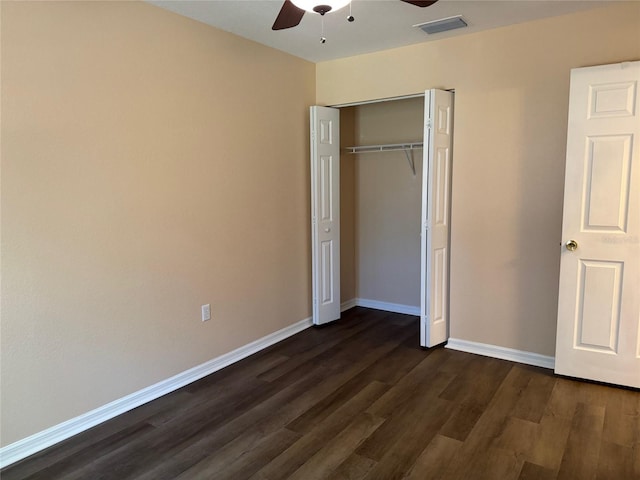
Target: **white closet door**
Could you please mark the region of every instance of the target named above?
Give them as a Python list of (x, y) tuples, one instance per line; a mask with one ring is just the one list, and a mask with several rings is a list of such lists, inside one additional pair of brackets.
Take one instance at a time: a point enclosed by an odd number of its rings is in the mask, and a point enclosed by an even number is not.
[(425, 92), (424, 160), (423, 164), (422, 205), (421, 272), (421, 346), (431, 347), (447, 341), (449, 334), (449, 252), (451, 165), (453, 114), (453, 92), (432, 89)]
[(571, 76), (563, 220), (563, 242), (561, 258), (555, 371), (560, 374), (640, 388), (640, 101), (638, 89), (640, 82), (640, 62), (573, 69)]
[(311, 106), (310, 111), (311, 135), (311, 206), (312, 228), (312, 270), (313, 324), (318, 325), (340, 319), (340, 212), (339, 113), (339, 109), (317, 106)]

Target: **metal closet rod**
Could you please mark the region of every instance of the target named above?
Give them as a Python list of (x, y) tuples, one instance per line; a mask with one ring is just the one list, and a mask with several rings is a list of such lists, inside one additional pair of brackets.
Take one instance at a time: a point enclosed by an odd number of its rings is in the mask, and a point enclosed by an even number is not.
[(423, 148), (423, 142), (414, 142), (412, 143), (390, 144), (358, 146), (350, 146), (345, 148), (346, 151), (351, 154), (396, 151), (404, 151), (408, 162), (414, 176), (416, 175), (415, 164), (413, 157), (413, 150)]
[(423, 142), (412, 142), (410, 143), (388, 144), (376, 145), (354, 146), (350, 146), (345, 148), (348, 152), (354, 154), (358, 153), (381, 152), (387, 151), (408, 150), (419, 149), (423, 148)]

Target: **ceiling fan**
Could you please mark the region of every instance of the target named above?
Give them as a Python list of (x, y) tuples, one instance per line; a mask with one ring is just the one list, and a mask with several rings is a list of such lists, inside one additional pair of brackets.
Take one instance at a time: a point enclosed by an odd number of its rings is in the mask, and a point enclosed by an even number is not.
[[(281, 30), (290, 28), (298, 25), (302, 19), (305, 12), (317, 13), (323, 15), (331, 11), (335, 11), (349, 4), (351, 0), (285, 0), (277, 17), (272, 27), (272, 30)], [(399, 0), (423, 8), (435, 4), (437, 0), (424, 1), (406, 0)], [(351, 15), (347, 18), (351, 23), (354, 19)]]

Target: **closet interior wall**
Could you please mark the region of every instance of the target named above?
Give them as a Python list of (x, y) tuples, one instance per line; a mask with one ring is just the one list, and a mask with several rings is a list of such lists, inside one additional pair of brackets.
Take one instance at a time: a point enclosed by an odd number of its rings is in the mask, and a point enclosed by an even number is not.
[(409, 153), (414, 157), (416, 173), (415, 177), (403, 151), (350, 154), (344, 150), (349, 146), (390, 144), (409, 142), (421, 142), (423, 138), (424, 97), (413, 98), (342, 108), (340, 112), (341, 164), (341, 299), (343, 303), (355, 299), (401, 305), (420, 309), (420, 232), (423, 150), (419, 149)]

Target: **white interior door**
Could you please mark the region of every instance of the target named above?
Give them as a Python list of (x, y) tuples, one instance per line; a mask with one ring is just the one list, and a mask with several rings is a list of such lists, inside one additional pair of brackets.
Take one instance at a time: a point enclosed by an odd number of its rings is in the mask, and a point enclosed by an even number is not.
[(640, 127), (638, 85), (640, 81), (640, 62), (572, 69), (571, 76), (562, 243), (555, 371), (560, 374), (640, 388)]
[(312, 270), (313, 324), (318, 325), (340, 319), (340, 168), (339, 109), (312, 105), (310, 109), (311, 139), (311, 201), (312, 233)]
[(425, 91), (425, 112), (422, 212), (421, 259), (421, 346), (430, 347), (446, 342), (449, 335), (449, 257), (450, 201), (453, 112), (453, 92), (433, 89)]

